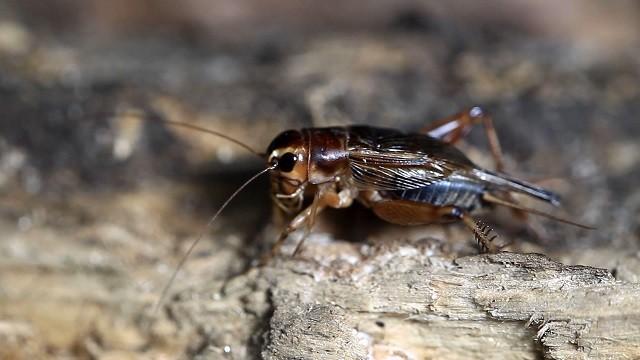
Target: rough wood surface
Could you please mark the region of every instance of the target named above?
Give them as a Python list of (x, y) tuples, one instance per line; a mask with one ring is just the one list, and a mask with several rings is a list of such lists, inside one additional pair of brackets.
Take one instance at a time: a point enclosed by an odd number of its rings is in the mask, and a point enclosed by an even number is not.
[[(183, 319), (186, 311), (201, 328), (212, 327), (211, 339), (221, 339), (214, 332), (222, 331), (214, 325), (222, 323), (261, 326), (266, 333), (256, 343), (265, 359), (479, 359), (486, 358), (529, 359), (640, 358), (640, 284), (617, 282), (607, 270), (581, 266), (568, 266), (552, 261), (543, 255), (506, 253), (464, 257), (453, 260), (417, 251), (413, 248), (402, 247), (372, 257), (338, 273), (326, 266), (303, 260), (282, 261), (270, 267), (236, 278), (215, 296), (200, 293), (194, 300), (181, 300), (171, 305)], [(227, 346), (239, 356), (246, 354), (245, 339), (239, 337), (217, 347)], [(226, 305), (214, 310), (217, 302), (224, 305), (230, 302), (244, 303), (230, 322)], [(203, 295), (215, 299), (206, 309), (201, 307)], [(237, 328), (223, 330), (236, 333)]]

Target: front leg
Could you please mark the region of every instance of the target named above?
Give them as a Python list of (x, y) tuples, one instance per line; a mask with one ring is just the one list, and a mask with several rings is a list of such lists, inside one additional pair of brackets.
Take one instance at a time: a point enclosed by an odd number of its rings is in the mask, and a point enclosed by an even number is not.
[[(314, 202), (309, 206), (296, 215), (292, 221), (288, 225), (281, 233), (269, 252), (262, 256), (260, 263), (261, 266), (265, 265), (274, 257), (279, 253), (280, 249), (290, 234), (300, 229), (304, 225), (310, 222), (310, 219), (324, 209), (316, 205), (315, 210), (313, 205), (317, 203), (314, 197)], [(296, 247), (296, 250), (304, 240), (304, 237)]]
[(318, 209), (323, 209), (327, 206), (333, 208), (345, 208), (351, 206), (358, 191), (353, 191), (349, 188), (336, 192), (335, 186), (327, 185), (326, 187), (319, 190), (314, 197), (314, 201), (310, 207), (311, 211), (307, 221), (304, 234), (302, 238), (298, 243), (292, 255), (294, 257), (298, 254), (301, 249), (304, 242), (309, 234), (315, 223), (316, 215), (318, 213)]
[(316, 217), (325, 207), (338, 208), (345, 208), (351, 205), (355, 196), (355, 191), (348, 188), (337, 192), (334, 183), (328, 183), (319, 185), (312, 204), (297, 214), (294, 218), (283, 231), (272, 247), (270, 252), (263, 256), (260, 262), (261, 265), (265, 265), (271, 258), (276, 256), (287, 238), (292, 233), (304, 227), (305, 227), (305, 233), (302, 238), (297, 244), (292, 256), (295, 256), (300, 250), (304, 241), (310, 232), (315, 222)]

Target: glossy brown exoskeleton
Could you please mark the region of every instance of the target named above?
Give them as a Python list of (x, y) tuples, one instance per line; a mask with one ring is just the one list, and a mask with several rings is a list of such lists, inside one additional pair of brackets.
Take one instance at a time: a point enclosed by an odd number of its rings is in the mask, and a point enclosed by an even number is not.
[[(326, 207), (343, 208), (350, 206), (356, 200), (368, 207), (380, 218), (395, 224), (414, 225), (442, 222), (461, 221), (471, 230), (483, 250), (490, 251), (498, 250), (491, 242), (495, 237), (491, 229), (473, 218), (472, 212), (489, 204), (499, 204), (523, 212), (531, 212), (576, 225), (581, 225), (532, 209), (525, 208), (514, 201), (510, 193), (520, 193), (555, 205), (559, 205), (559, 197), (550, 191), (502, 173), (502, 159), (500, 147), (491, 119), (480, 107), (474, 107), (455, 115), (435, 122), (418, 133), (405, 133), (393, 129), (364, 126), (313, 128), (286, 131), (277, 136), (267, 149), (268, 162), (274, 167), (271, 172), (272, 196), (277, 205), (289, 213), (297, 213), (274, 246), (275, 253), (290, 233), (303, 227), (310, 228), (317, 213)], [(484, 124), (496, 163), (496, 172), (478, 167), (453, 145), (476, 123)], [(312, 203), (302, 210), (304, 197), (310, 190), (314, 195)]]

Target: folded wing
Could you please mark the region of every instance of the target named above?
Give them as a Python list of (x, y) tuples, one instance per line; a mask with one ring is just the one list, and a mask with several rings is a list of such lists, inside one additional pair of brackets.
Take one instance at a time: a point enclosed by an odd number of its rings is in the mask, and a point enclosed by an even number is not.
[(371, 128), (367, 128), (368, 134), (361, 134), (354, 131), (349, 143), (349, 152), (352, 173), (355, 184), (361, 189), (376, 190), (406, 190), (422, 188), (443, 180), (461, 180), (480, 184), (488, 190), (502, 191), (522, 193), (555, 205), (559, 205), (559, 198), (555, 193), (505, 174), (494, 172), (480, 168), (472, 162), (461, 152), (451, 145), (422, 134), (407, 134), (385, 129), (377, 133), (371, 133)]

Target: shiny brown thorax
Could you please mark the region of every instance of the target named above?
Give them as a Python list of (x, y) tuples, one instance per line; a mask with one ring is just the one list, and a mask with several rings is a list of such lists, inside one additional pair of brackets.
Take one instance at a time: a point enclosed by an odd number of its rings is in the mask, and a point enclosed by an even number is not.
[(302, 132), (309, 149), (307, 169), (308, 169), (308, 181), (312, 184), (319, 184), (327, 182), (334, 181), (337, 176), (349, 171), (349, 151), (348, 146), (350, 135), (350, 128), (338, 127), (332, 127), (330, 128), (319, 128), (303, 129)]

